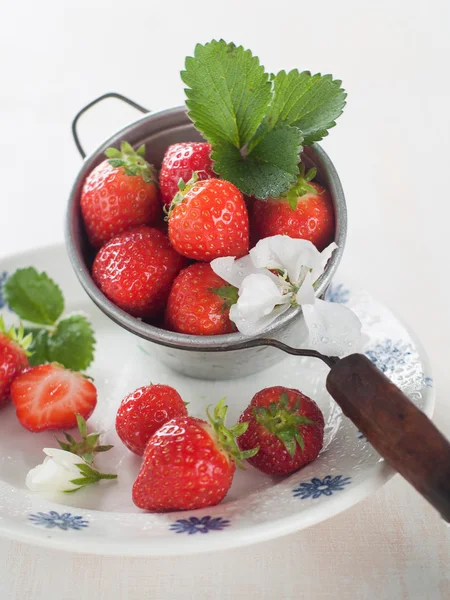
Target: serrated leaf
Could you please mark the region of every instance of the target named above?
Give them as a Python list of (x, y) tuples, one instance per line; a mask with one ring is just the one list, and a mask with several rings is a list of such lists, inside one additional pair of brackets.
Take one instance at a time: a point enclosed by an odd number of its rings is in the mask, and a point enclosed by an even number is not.
[(236, 148), (242, 148), (249, 142), (257, 130), (265, 115), (271, 96), (271, 85), (268, 75), (259, 63), (259, 59), (240, 46), (220, 40), (196, 46), (194, 56), (186, 59), (185, 70), (181, 72), (181, 78), (188, 87), (185, 91), (187, 98), (186, 104), (189, 110), (189, 115), (195, 126), (210, 143), (227, 142)]
[(64, 299), (61, 290), (57, 285), (45, 272), (39, 273), (32, 267), (19, 269), (8, 278), (4, 285), (4, 293), (5, 301), (16, 314), (23, 320), (38, 324), (49, 325), (53, 325), (61, 315), (64, 309)]
[(73, 315), (59, 321), (54, 333), (48, 339), (48, 354), (50, 362), (57, 362), (61, 364), (65, 367), (75, 371), (81, 371), (87, 369), (91, 363), (94, 357), (94, 352), (95, 340), (93, 331), (89, 322), (83, 315)]
[(244, 159), (239, 150), (227, 143), (216, 144), (212, 153), (212, 158), (215, 162), (215, 169), (225, 179), (233, 183), (245, 194), (261, 199), (266, 199), (270, 197), (278, 197), (283, 193), (296, 181), (298, 172), (299, 155), (302, 149), (302, 138), (300, 130), (294, 127), (282, 126), (267, 133)]
[(333, 79), (331, 75), (311, 75), (309, 71), (300, 72), (293, 70), (288, 73), (282, 71), (273, 77), (273, 99), (268, 111), (264, 126), (271, 129), (282, 123), (298, 127), (302, 132), (305, 146), (324, 138), (328, 134), (328, 130), (336, 125), (335, 120), (342, 114), (347, 94), (341, 87), (341, 81)]
[(24, 332), (32, 334), (32, 341), (28, 349), (31, 354), (28, 358), (30, 366), (35, 366), (49, 362), (47, 342), (49, 333), (46, 329), (26, 328)]

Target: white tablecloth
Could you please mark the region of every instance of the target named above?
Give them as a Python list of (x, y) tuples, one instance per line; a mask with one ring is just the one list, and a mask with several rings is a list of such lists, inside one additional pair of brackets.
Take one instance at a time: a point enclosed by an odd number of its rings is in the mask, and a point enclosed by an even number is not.
[[(105, 91), (119, 91), (153, 109), (182, 104), (184, 90), (177, 73), (196, 42), (222, 37), (249, 46), (271, 71), (294, 68), (331, 73), (343, 80), (350, 98), (344, 115), (324, 143), (341, 176), (349, 205), (350, 233), (342, 269), (411, 324), (429, 352), (434, 369), (437, 392), (436, 424), (450, 437), (449, 301), (448, 244), (450, 194), (447, 183), (450, 157), (449, 4), (446, 0), (373, 1), (245, 2), (234, 0), (218, 3), (197, 0), (168, 2), (100, 0), (2, 2), (0, 21), (0, 119), (1, 211), (0, 256), (63, 240), (63, 217), (70, 185), (81, 163), (70, 137), (70, 120), (79, 108)], [(434, 511), (398, 476), (372, 497), (330, 521), (282, 539), (234, 551), (175, 559), (128, 559), (79, 556), (44, 550), (0, 539), (0, 598), (24, 600), (216, 598), (300, 599), (450, 599), (450, 533)], [(85, 117), (81, 125), (83, 143), (89, 150), (136, 115), (112, 99)]]

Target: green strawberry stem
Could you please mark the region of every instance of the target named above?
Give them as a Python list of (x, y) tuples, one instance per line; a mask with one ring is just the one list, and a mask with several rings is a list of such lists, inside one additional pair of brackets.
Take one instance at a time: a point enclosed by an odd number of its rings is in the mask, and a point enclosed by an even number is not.
[(132, 176), (141, 176), (146, 183), (156, 183), (156, 177), (154, 167), (145, 160), (145, 145), (142, 145), (135, 151), (129, 143), (125, 141), (123, 141), (119, 150), (115, 148), (109, 148), (105, 151), (105, 155), (110, 159), (109, 164), (115, 168), (123, 167), (127, 175)]
[(9, 339), (19, 345), (25, 352), (28, 357), (32, 354), (28, 350), (33, 341), (33, 337), (31, 333), (25, 334), (24, 328), (21, 322), (17, 330), (13, 325), (8, 329), (6, 328), (3, 317), (4, 316), (0, 315), (0, 334), (6, 335)]
[(305, 167), (302, 162), (299, 167), (299, 174), (297, 180), (289, 190), (280, 196), (280, 198), (287, 199), (292, 210), (296, 210), (300, 198), (308, 193), (316, 193), (315, 188), (308, 183), (317, 176), (317, 170), (314, 168), (309, 169), (305, 174)]
[(304, 451), (304, 440), (298, 428), (302, 425), (313, 425), (316, 423), (305, 416), (298, 414), (300, 407), (300, 399), (298, 399), (292, 408), (289, 408), (289, 399), (287, 394), (283, 391), (278, 402), (271, 402), (268, 407), (262, 406), (255, 407), (253, 411), (256, 421), (265, 427), (268, 431), (276, 436), (284, 445), (290, 456), (294, 456), (298, 446)]
[(182, 178), (179, 179), (178, 184), (178, 188), (179, 190), (168, 207), (164, 206), (164, 211), (166, 214), (166, 221), (169, 218), (171, 213), (174, 209), (177, 206), (181, 203), (186, 195), (198, 180), (198, 171), (194, 171), (191, 177), (188, 182), (184, 182)]
[(61, 448), (62, 449), (77, 455), (84, 459), (87, 463), (92, 464), (96, 453), (105, 452), (113, 448), (113, 445), (100, 445), (98, 444), (100, 433), (87, 434), (87, 427), (85, 419), (78, 413), (76, 417), (79, 431), (82, 439), (78, 443), (70, 434), (63, 432), (67, 442), (56, 440)]
[(238, 467), (243, 468), (243, 461), (256, 455), (259, 450), (259, 446), (250, 450), (241, 451), (236, 442), (236, 438), (245, 433), (248, 427), (248, 423), (239, 423), (228, 429), (225, 425), (225, 421), (228, 408), (225, 404), (225, 398), (222, 398), (215, 407), (212, 416), (208, 407), (206, 412), (210, 423), (214, 430), (220, 448), (227, 453), (230, 458), (236, 463)]
[(65, 493), (73, 493), (86, 486), (94, 484), (102, 480), (113, 480), (118, 478), (117, 474), (103, 473), (100, 472), (85, 463), (80, 463), (75, 465), (79, 469), (81, 477), (72, 480), (69, 482), (79, 487), (70, 490), (66, 490)]

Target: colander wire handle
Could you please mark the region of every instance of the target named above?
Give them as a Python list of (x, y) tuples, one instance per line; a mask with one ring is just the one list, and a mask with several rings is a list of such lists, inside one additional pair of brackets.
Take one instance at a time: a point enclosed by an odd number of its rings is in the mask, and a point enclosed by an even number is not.
[(121, 94), (114, 92), (109, 92), (92, 101), (79, 111), (74, 118), (72, 122), (72, 133), (75, 144), (83, 160), (86, 156), (86, 153), (81, 145), (77, 128), (80, 117), (92, 107), (102, 101), (109, 98), (115, 98), (124, 102), (143, 113), (146, 114), (150, 112), (149, 110), (137, 103)]

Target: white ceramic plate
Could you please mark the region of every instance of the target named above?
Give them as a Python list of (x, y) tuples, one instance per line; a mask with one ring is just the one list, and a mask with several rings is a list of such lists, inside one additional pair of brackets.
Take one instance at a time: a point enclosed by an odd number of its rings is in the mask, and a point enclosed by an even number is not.
[[(21, 428), (11, 405), (0, 412), (0, 535), (44, 546), (78, 552), (111, 555), (179, 555), (235, 547), (273, 538), (320, 522), (352, 506), (384, 484), (394, 473), (332, 401), (324, 386), (327, 369), (319, 360), (290, 357), (261, 374), (232, 381), (201, 381), (178, 375), (151, 358), (151, 346), (115, 325), (96, 308), (84, 293), (73, 274), (63, 247), (50, 247), (0, 260), (0, 282), (18, 267), (33, 266), (48, 273), (63, 289), (68, 311), (83, 310), (92, 320), (97, 337), (96, 359), (89, 372), (95, 379), (99, 394), (99, 403), (89, 422), (90, 429), (105, 431), (104, 442), (115, 444), (114, 449), (98, 458), (98, 467), (105, 472), (117, 472), (118, 482), (104, 482), (73, 494), (47, 498), (29, 492), (24, 485), (26, 472), (44, 459), (42, 448), (55, 445), (53, 433), (32, 434)], [(209, 509), (160, 515), (140, 512), (131, 501), (131, 487), (139, 468), (139, 458), (128, 451), (117, 438), (114, 427), (116, 409), (126, 393), (149, 382), (173, 385), (188, 403), (191, 415), (204, 417), (205, 407), (227, 396), (231, 424), (257, 391), (274, 384), (298, 388), (316, 400), (324, 413), (326, 424), (324, 448), (315, 462), (291, 476), (281, 479), (271, 478), (250, 467), (236, 474), (231, 490), (220, 505)], [(386, 308), (362, 291), (351, 291), (341, 284), (334, 284), (329, 293), (329, 300), (346, 303), (360, 316), (367, 336), (366, 353), (429, 417), (433, 413), (434, 397), (430, 366), (424, 351), (408, 330)], [(8, 322), (13, 322), (13, 315), (3, 303), (0, 284), (0, 311)]]

